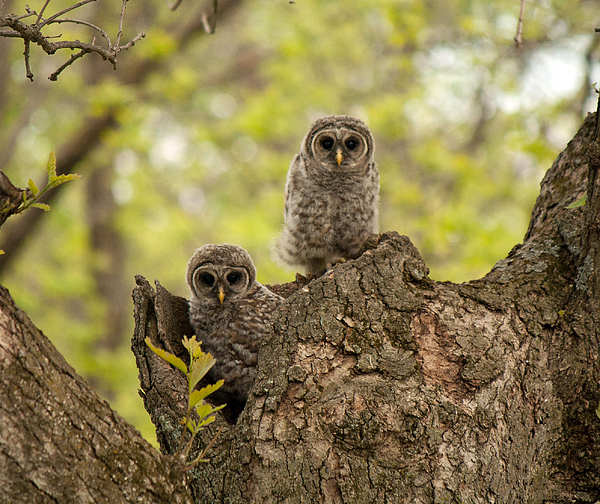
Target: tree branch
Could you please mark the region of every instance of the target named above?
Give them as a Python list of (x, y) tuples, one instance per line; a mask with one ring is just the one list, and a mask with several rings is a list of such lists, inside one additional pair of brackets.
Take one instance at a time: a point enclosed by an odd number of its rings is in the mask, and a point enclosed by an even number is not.
[(48, 18), (42, 23), (38, 25), (41, 28), (46, 25), (50, 23), (57, 18), (62, 15), (66, 13), (76, 9), (86, 4), (97, 1), (95, 0), (83, 0), (67, 8), (62, 10)]
[(218, 8), (218, 0), (213, 0), (213, 8), (212, 19), (209, 20), (208, 15), (205, 13), (202, 14), (202, 20), (203, 26), (207, 34), (214, 34), (216, 27)]
[(187, 477), (182, 466), (175, 461), (162, 456), (131, 426), (112, 410), (66, 362), (49, 341), (15, 305), (7, 290), (0, 286), (0, 476), (3, 502), (74, 502), (80, 500), (91, 502), (134, 502), (157, 503), (168, 502), (186, 504), (194, 502), (185, 482)]
[(37, 25), (39, 25), (41, 20), (44, 12), (51, 0), (46, 0), (43, 6), (38, 15), (36, 22)]
[[(78, 54), (72, 57), (51, 74), (50, 80), (55, 81), (60, 73), (83, 55), (90, 53), (97, 53), (105, 60), (109, 61), (116, 70), (117, 56), (120, 51), (128, 49), (146, 35), (143, 31), (124, 45), (120, 44), (123, 31), (123, 22), (127, 0), (123, 0), (116, 43), (112, 44), (108, 35), (103, 29), (86, 21), (67, 18), (61, 19), (61, 16), (95, 0), (83, 0), (44, 19), (42, 15), (49, 3), (49, 0), (44, 3), (39, 15), (27, 8), (27, 14), (19, 16), (12, 14), (0, 16), (0, 28), (10, 28), (10, 30), (0, 30), (0, 36), (22, 38), (25, 42), (25, 50), (24, 54), (27, 74), (28, 79), (33, 80), (33, 74), (30, 67), (29, 58), (29, 43), (33, 42), (40, 46), (48, 55), (53, 54), (62, 49), (81, 50)], [(43, 34), (42, 29), (51, 24), (64, 22), (80, 24), (99, 31), (107, 43), (107, 47), (94, 43), (85, 43), (78, 40), (63, 40), (55, 42), (49, 41), (51, 37)], [(33, 24), (27, 24), (21, 20), (33, 15), (38, 16)]]
[[(69, 66), (78, 59), (85, 55), (90, 53), (92, 51), (84, 49), (80, 52), (71, 56), (69, 60), (62, 65), (54, 72), (49, 76), (49, 81), (56, 81), (59, 74), (68, 66)], [(30, 79), (33, 80), (33, 74)]]
[(23, 190), (15, 187), (4, 173), (0, 170), (0, 226), (14, 213), (23, 201)]
[(25, 39), (24, 43), (25, 47), (24, 51), (24, 55), (26, 70), (26, 77), (32, 81), (33, 81), (33, 74), (31, 70), (30, 63), (30, 41), (26, 39)]
[(53, 21), (52, 23), (60, 24), (61, 23), (71, 23), (84, 25), (98, 31), (101, 35), (106, 41), (109, 46), (111, 46), (111, 41), (109, 36), (106, 31), (99, 27), (89, 22), (81, 20), (66, 18), (58, 19)]
[(516, 35), (513, 40), (515, 41), (517, 49), (522, 47), (523, 22), (523, 20), (526, 0), (521, 0), (520, 14), (519, 16)]

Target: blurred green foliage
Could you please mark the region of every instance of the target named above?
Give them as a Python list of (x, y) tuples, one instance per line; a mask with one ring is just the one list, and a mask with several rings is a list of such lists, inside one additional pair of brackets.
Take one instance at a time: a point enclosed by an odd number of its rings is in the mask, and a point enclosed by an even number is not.
[[(119, 57), (117, 72), (87, 56), (63, 72), (55, 84), (45, 79), (65, 59), (31, 50), (35, 83), (26, 81), (21, 44), (0, 39), (0, 55), (4, 50), (0, 139), (0, 159), (8, 159), (2, 168), (16, 185), (26, 186), (28, 178), (40, 173), (52, 147), (61, 163), (60, 146), (84, 126), (87, 119), (116, 109), (119, 126), (102, 137), (101, 147), (87, 154), (76, 169), (84, 178), (63, 192), (0, 281), (73, 366), (151, 440), (152, 427), (137, 395), (137, 371), (128, 345), (134, 322), (130, 315), (115, 349), (103, 345), (112, 314), (111, 296), (128, 306), (135, 273), (156, 279), (174, 293), (187, 297), (184, 275), (187, 259), (202, 244), (228, 242), (245, 247), (254, 259), (261, 283), (279, 283), (293, 280), (293, 272), (284, 272), (270, 260), (269, 244), (281, 227), (286, 170), (312, 120), (328, 112), (362, 117), (373, 130), (381, 179), (381, 230), (395, 230), (410, 237), (425, 258), (433, 279), (459, 282), (481, 277), (523, 239), (542, 176), (574, 133), (585, 112), (596, 107), (589, 83), (599, 75), (593, 29), (600, 24), (600, 7), (593, 1), (528, 1), (524, 23), (524, 49), (513, 48), (520, 2), (513, 0), (357, 0), (241, 1), (235, 12), (218, 22), (215, 35), (198, 37), (180, 48), (174, 31), (196, 11), (197, 4), (187, 0), (173, 13), (162, 0), (129, 1), (124, 24), (126, 39), (144, 30), (148, 36)], [(122, 286), (110, 295), (103, 294), (96, 272), (111, 270), (110, 251), (94, 244), (89, 200), (95, 189), (91, 175), (98, 170), (109, 170), (111, 203), (100, 219), (119, 239), (125, 254), (118, 263)], [(106, 0), (77, 13), (115, 33), (120, 1)], [(121, 72), (142, 60), (157, 67), (140, 85), (121, 82)], [(25, 2), (12, 1), (12, 12), (22, 12)], [(67, 28), (81, 37), (78, 26)]]

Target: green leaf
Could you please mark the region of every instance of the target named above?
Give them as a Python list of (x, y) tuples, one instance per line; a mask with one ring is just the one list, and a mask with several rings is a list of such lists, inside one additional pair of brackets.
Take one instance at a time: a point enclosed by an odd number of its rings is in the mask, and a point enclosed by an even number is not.
[(188, 429), (193, 434), (197, 428), (197, 426), (196, 422), (190, 419), (189, 418), (186, 425)]
[(205, 418), (199, 422), (198, 422), (196, 426), (196, 430), (198, 430), (207, 425), (208, 425), (216, 420), (216, 418), (215, 416), (212, 416)]
[(198, 383), (205, 375), (208, 371), (216, 362), (212, 355), (208, 353), (201, 353), (201, 355), (197, 357), (192, 357), (190, 365), (189, 390), (190, 394)]
[(580, 198), (574, 202), (570, 204), (565, 208), (570, 209), (582, 206), (586, 204), (587, 200), (587, 193)]
[(69, 181), (74, 180), (81, 178), (78, 174), (64, 174), (62, 175), (56, 176), (51, 180), (49, 185), (53, 188), (58, 186), (64, 183)]
[(214, 408), (211, 405), (207, 404), (201, 404), (196, 407), (196, 411), (201, 421), (213, 413), (223, 408), (226, 405), (222, 405), (218, 407)]
[(198, 430), (203, 427), (215, 421), (215, 416), (210, 416), (214, 413), (224, 408), (226, 406), (224, 405), (219, 406), (213, 409), (209, 404), (204, 404), (197, 407), (196, 410), (200, 418), (200, 420), (196, 423), (195, 428)]
[(52, 182), (56, 177), (56, 157), (55, 152), (56, 151), (52, 150), (49, 156), (49, 157), (47, 165), (47, 169), (49, 181)]
[(40, 203), (33, 203), (32, 202), (31, 207), (33, 207), (41, 209), (45, 211), (49, 211), (50, 210), (50, 206), (46, 204)]
[(223, 384), (225, 380), (219, 380), (216, 384), (208, 385), (199, 390), (195, 390), (190, 394), (189, 401), (189, 407), (190, 409), (209, 395), (220, 388)]
[(153, 352), (166, 361), (174, 366), (185, 374), (187, 374), (188, 370), (187, 367), (183, 361), (174, 355), (162, 349), (160, 349), (152, 345), (148, 336), (145, 340), (146, 343)]
[(183, 338), (182, 342), (184, 346), (188, 351), (188, 352), (193, 359), (201, 355), (202, 355), (201, 342), (196, 342), (196, 337), (195, 335), (188, 339), (185, 335)]
[(28, 182), (28, 186), (32, 193), (34, 197), (38, 195), (39, 194), (39, 190), (36, 185), (32, 179), (29, 179)]
[(596, 414), (600, 419), (600, 404), (596, 410)]

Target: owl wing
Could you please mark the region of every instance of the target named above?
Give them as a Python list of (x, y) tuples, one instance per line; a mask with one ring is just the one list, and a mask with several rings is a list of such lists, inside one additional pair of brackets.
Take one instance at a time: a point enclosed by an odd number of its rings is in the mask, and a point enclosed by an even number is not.
[(231, 356), (249, 365), (256, 365), (258, 351), (262, 338), (269, 330), (272, 316), (274, 312), (284, 299), (273, 293), (260, 284), (258, 289), (248, 297), (244, 307), (240, 307), (240, 316), (231, 322), (228, 334), (228, 346)]

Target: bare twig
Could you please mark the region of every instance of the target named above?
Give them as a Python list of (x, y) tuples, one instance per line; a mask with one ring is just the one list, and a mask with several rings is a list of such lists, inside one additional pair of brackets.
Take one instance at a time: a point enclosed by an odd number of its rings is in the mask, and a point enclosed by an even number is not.
[(213, 13), (212, 32), (213, 34), (216, 28), (217, 19), (218, 7), (218, 0), (213, 0)]
[(52, 0), (46, 0), (40, 12), (36, 21), (36, 24), (39, 25), (39, 24), (42, 19), (43, 14), (46, 8), (50, 2)]
[[(0, 16), (0, 37), (15, 37), (22, 38), (25, 42), (25, 50), (24, 54), (27, 74), (28, 79), (33, 80), (29, 59), (29, 47), (31, 42), (37, 43), (47, 54), (53, 54), (62, 49), (79, 50), (77, 54), (71, 55), (70, 59), (49, 76), (50, 80), (55, 81), (61, 72), (82, 56), (93, 52), (98, 54), (105, 60), (111, 62), (116, 70), (117, 57), (118, 53), (131, 47), (138, 41), (145, 36), (145, 32), (140, 33), (126, 44), (121, 46), (121, 41), (123, 33), (123, 21), (127, 0), (123, 0), (116, 43), (112, 44), (108, 33), (101, 28), (87, 21), (69, 18), (62, 18), (61, 16), (95, 0), (81, 0), (75, 4), (56, 13), (47, 18), (42, 17), (51, 0), (46, 0), (39, 14), (25, 6), (26, 14), (18, 16), (14, 14)], [(106, 46), (96, 44), (95, 40), (91, 43), (84, 43), (78, 40), (59, 40), (51, 43), (50, 39), (63, 37), (62, 35), (54, 36), (47, 36), (42, 33), (42, 29), (51, 24), (59, 24), (61, 23), (70, 23), (83, 25), (100, 33), (106, 42)], [(21, 20), (34, 15), (37, 16), (35, 23), (27, 24)], [(10, 30), (2, 30), (2, 28), (10, 28)]]
[(76, 9), (86, 4), (96, 1), (97, 0), (81, 0), (81, 1), (53, 15), (45, 20), (40, 26), (40, 28), (48, 24), (55, 19), (66, 13)]
[(56, 81), (58, 76), (65, 68), (69, 66), (75, 61), (86, 54), (90, 53), (90, 50), (83, 50), (78, 53), (71, 56), (69, 60), (62, 65), (54, 72), (49, 76), (49, 81)]
[(206, 446), (200, 454), (186, 469), (186, 471), (188, 471), (192, 469), (201, 462), (206, 461), (204, 460), (203, 459), (204, 455), (211, 449), (214, 444), (217, 438), (221, 432), (223, 428), (222, 426), (221, 426), (218, 431), (207, 446)]
[(137, 35), (137, 36), (130, 40), (127, 44), (120, 46), (119, 45), (119, 50), (126, 50), (133, 46), (137, 42), (143, 38), (147, 35), (143, 32), (142, 32)]
[(30, 81), (33, 81), (33, 74), (31, 70), (30, 63), (30, 43), (29, 39), (24, 41), (25, 47), (24, 52), (24, 56), (26, 68), (26, 77), (30, 79)]
[(34, 11), (31, 11), (27, 6), (26, 11), (28, 13), (18, 16), (17, 15), (17, 19), (25, 19), (32, 16), (37, 15), (38, 14)]
[(522, 47), (523, 22), (523, 20), (526, 0), (521, 0), (520, 14), (519, 16), (516, 35), (513, 40), (515, 41), (517, 49)]
[[(89, 22), (82, 20), (66, 18), (62, 19), (57, 19), (51, 22), (53, 23), (51, 24), (71, 23), (84, 25), (89, 27), (99, 32), (106, 41), (109, 47), (111, 45), (111, 41), (109, 35), (101, 28)], [(51, 38), (50, 36), (45, 38)], [(47, 23), (50, 24), (52, 23)]]
[(178, 8), (182, 1), (183, 0), (176, 0), (173, 4), (169, 4), (169, 8), (174, 11), (175, 10)]
[(216, 27), (217, 16), (218, 6), (218, 0), (213, 0), (213, 11), (212, 18), (209, 22), (208, 16), (204, 12), (202, 15), (202, 23), (206, 33), (210, 34), (214, 34)]
[(117, 35), (116, 46), (119, 47), (121, 38), (123, 33), (123, 22), (125, 11), (126, 5), (128, 0), (123, 0), (122, 8), (119, 20), (119, 27)]
[(206, 13), (204, 11), (202, 14), (202, 24), (204, 29), (206, 33), (211, 34), (213, 33), (212, 29), (211, 24)]

